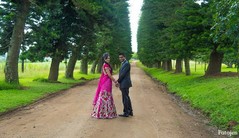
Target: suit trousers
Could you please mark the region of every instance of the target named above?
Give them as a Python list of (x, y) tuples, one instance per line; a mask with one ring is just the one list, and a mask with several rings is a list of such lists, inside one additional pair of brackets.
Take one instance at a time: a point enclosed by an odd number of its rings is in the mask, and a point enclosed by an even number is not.
[(123, 110), (124, 114), (130, 114), (133, 110), (132, 109), (131, 100), (129, 96), (129, 88), (120, 88), (120, 89), (122, 93), (122, 100), (124, 108)]

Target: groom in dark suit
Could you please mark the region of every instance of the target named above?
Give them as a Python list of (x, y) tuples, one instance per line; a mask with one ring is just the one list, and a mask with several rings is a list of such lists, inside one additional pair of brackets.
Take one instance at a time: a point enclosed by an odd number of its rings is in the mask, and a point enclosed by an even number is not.
[(131, 102), (129, 95), (129, 88), (133, 86), (132, 85), (130, 75), (130, 65), (128, 61), (126, 59), (125, 55), (122, 53), (120, 53), (119, 56), (119, 60), (120, 60), (122, 65), (121, 66), (119, 73), (119, 77), (117, 81), (119, 83), (119, 87), (122, 93), (122, 99), (124, 108), (123, 110), (123, 114), (121, 114), (118, 116), (125, 117), (133, 116), (133, 112)]

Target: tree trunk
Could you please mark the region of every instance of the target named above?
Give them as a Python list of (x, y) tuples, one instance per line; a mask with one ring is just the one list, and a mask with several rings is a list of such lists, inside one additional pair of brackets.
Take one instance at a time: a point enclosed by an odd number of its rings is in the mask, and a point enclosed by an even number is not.
[(97, 60), (95, 60), (92, 65), (91, 72), (93, 74), (95, 74), (95, 72), (97, 64)]
[(74, 76), (73, 77), (75, 66), (77, 61), (80, 48), (81, 47), (76, 47), (72, 49), (72, 54), (69, 60), (67, 68), (65, 73), (65, 77), (68, 78), (72, 78), (73, 80)]
[(180, 59), (176, 59), (176, 64), (175, 68), (177, 69), (175, 69), (175, 73), (182, 73), (182, 60)]
[(190, 63), (189, 58), (185, 58), (184, 60), (185, 64), (185, 72), (187, 76), (191, 74), (190, 67)]
[(232, 62), (228, 62), (227, 64), (228, 68), (232, 68), (233, 67), (233, 63)]
[(207, 62), (205, 62), (204, 65), (204, 72), (206, 72), (207, 68)]
[(195, 58), (195, 73), (197, 68), (197, 62)]
[(56, 41), (58, 41), (55, 46), (56, 46), (56, 47), (52, 60), (49, 74), (48, 79), (51, 82), (57, 82), (59, 73), (59, 67), (60, 63), (64, 58), (65, 53), (67, 50), (66, 51), (66, 46), (64, 42), (61, 40), (64, 40), (64, 38), (60, 38)]
[(156, 64), (158, 64), (158, 68), (161, 68), (162, 66), (161, 61), (157, 61), (159, 62)]
[(157, 62), (152, 66), (156, 68), (161, 68), (161, 62), (159, 61)]
[(19, 84), (18, 67), (18, 62), (20, 49), (24, 34), (24, 30), (25, 24), (27, 18), (28, 12), (29, 14), (30, 2), (27, 0), (20, 0), (22, 1), (17, 4), (18, 8), (17, 11), (16, 20), (13, 31), (7, 56), (5, 70), (5, 82), (10, 83), (14, 83)]
[(99, 57), (97, 69), (97, 73), (101, 73), (102, 69), (103, 62), (101, 57), (100, 59)]
[(81, 63), (81, 71), (79, 71), (83, 74), (88, 74), (88, 62), (87, 57), (83, 57), (85, 58), (82, 58)]
[(24, 59), (22, 59), (22, 66), (21, 64), (22, 68), (21, 69), (22, 73), (24, 73)]
[(167, 71), (172, 71), (172, 60), (170, 59), (171, 60), (167, 60)]
[(208, 66), (207, 70), (205, 74), (207, 76), (213, 75), (221, 72), (221, 68), (223, 57), (224, 54), (222, 53), (217, 52), (216, 48), (211, 52)]
[(62, 59), (61, 58), (56, 56), (57, 57), (53, 57), (51, 63), (50, 72), (48, 78), (49, 81), (52, 82), (56, 82), (58, 80), (59, 70), (59, 65)]
[(66, 57), (64, 62), (65, 66), (65, 70), (67, 70), (68, 66), (67, 58)]
[(167, 65), (167, 61), (163, 61), (162, 66), (163, 69), (166, 70), (168, 69)]
[(148, 64), (147, 67), (152, 68), (153, 66), (153, 64)]

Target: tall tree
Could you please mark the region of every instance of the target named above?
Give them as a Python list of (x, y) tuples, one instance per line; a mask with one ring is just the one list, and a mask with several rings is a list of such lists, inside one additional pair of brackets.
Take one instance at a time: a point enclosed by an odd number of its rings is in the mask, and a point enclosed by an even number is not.
[(180, 6), (182, 2), (178, 0), (168, 1), (164, 0), (160, 1), (156, 0), (145, 0), (142, 9), (142, 13), (141, 18), (139, 23), (138, 36), (138, 52), (139, 58), (142, 62), (142, 63), (148, 65), (146, 66), (151, 66), (155, 64), (159, 64), (163, 61), (162, 67), (166, 70), (170, 71), (172, 68), (171, 60), (172, 58), (171, 53), (170, 55), (172, 49), (170, 47), (171, 40), (170, 35), (171, 35), (171, 31), (170, 27), (175, 20), (175, 12)]
[[(212, 63), (211, 68), (213, 69), (208, 68), (206, 75), (216, 74), (217, 73), (221, 72), (221, 66), (223, 54), (225, 53), (225, 49), (239, 49), (238, 46), (239, 30), (238, 32), (239, 20), (238, 18), (239, 14), (239, 6), (237, 1), (235, 0), (223, 0), (219, 2), (214, 0), (215, 1), (210, 1), (211, 5), (212, 10), (213, 8), (214, 17), (213, 15), (214, 23), (213, 21), (214, 24), (212, 28), (212, 32), (211, 35), (213, 36), (213, 40), (217, 45), (214, 47), (219, 51), (215, 56), (210, 63)], [(219, 67), (215, 69), (214, 70), (215, 63)]]
[(13, 2), (16, 4), (17, 8), (16, 13), (15, 22), (11, 38), (10, 43), (10, 47), (9, 45), (8, 52), (6, 61), (5, 72), (5, 81), (8, 83), (19, 83), (18, 68), (18, 62), (20, 49), (24, 34), (24, 29), (27, 17), (29, 13), (30, 5), (30, 1), (28, 0), (20, 0)]
[(203, 30), (202, 21), (202, 16), (200, 12), (200, 5), (196, 3), (192, 0), (185, 0), (180, 9), (177, 11), (177, 15), (179, 16), (178, 20), (175, 22), (173, 27), (172, 28), (174, 31), (172, 38), (173, 42), (174, 42), (172, 46), (174, 50), (174, 55), (175, 55), (177, 59), (184, 59), (185, 65), (185, 71), (186, 75), (190, 75), (190, 64), (189, 62), (192, 58), (194, 54), (193, 51), (197, 51), (195, 50), (200, 47), (197, 43), (198, 43), (199, 39), (199, 35), (205, 30)]

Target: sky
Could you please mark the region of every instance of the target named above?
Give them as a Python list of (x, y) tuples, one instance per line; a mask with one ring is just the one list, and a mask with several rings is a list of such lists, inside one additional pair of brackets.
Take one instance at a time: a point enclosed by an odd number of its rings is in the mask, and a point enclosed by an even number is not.
[(131, 38), (132, 50), (133, 52), (137, 52), (137, 35), (138, 23), (140, 16), (141, 12), (141, 8), (143, 4), (143, 0), (129, 0), (129, 14), (131, 29)]

